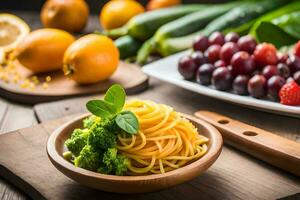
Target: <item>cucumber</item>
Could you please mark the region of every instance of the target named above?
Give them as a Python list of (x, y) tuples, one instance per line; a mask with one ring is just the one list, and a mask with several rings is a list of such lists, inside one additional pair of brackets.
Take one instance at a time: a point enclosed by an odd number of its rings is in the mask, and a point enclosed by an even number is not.
[(139, 48), (140, 48), (142, 44), (143, 43), (128, 35), (127, 35), (119, 38), (114, 41), (115, 44), (119, 50), (121, 59), (126, 59), (135, 56)]
[(191, 47), (194, 39), (197, 35), (201, 34), (208, 35), (216, 31), (222, 31), (227, 32), (231, 30), (238, 30), (236, 29), (244, 25), (243, 31), (248, 30), (253, 24), (256, 19), (266, 13), (276, 9), (290, 2), (290, 0), (264, 0), (260, 1), (254, 2), (249, 2), (243, 5), (241, 5), (231, 10), (230, 11), (214, 20), (210, 23), (204, 29), (200, 31), (183, 37), (171, 38), (164, 41), (161, 48), (161, 53), (163, 56), (167, 56), (183, 50), (187, 49)]
[(143, 13), (132, 18), (127, 24), (120, 28), (110, 30), (103, 33), (113, 38), (116, 38), (128, 34), (137, 39), (143, 41), (149, 39), (155, 32), (159, 27), (169, 22), (196, 11), (204, 9), (208, 5), (200, 4), (188, 4), (186, 5), (176, 6), (168, 8), (151, 11)]
[(189, 34), (202, 29), (211, 21), (217, 17), (225, 13), (231, 9), (241, 4), (240, 2), (236, 2), (232, 3), (215, 5), (215, 6), (212, 5), (203, 10), (195, 12), (168, 23), (162, 26), (158, 29), (153, 37), (149, 39), (149, 41), (144, 44), (138, 53), (137, 59), (138, 63), (144, 63), (147, 59), (150, 54), (154, 50), (160, 52), (160, 47), (164, 40), (168, 38), (177, 37)]

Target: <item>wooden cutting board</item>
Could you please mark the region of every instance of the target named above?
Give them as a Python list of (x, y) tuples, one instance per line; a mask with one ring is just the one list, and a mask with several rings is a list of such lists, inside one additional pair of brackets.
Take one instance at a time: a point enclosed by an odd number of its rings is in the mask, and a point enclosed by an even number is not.
[[(33, 89), (20, 87), (20, 84), (8, 83), (4, 81), (0, 81), (0, 95), (5, 98), (20, 103), (33, 104), (52, 101), (76, 96), (80, 96), (103, 93), (113, 84), (116, 83), (121, 84), (125, 89), (128, 94), (134, 94), (142, 91), (146, 89), (148, 85), (148, 77), (141, 71), (139, 66), (132, 64), (121, 62), (117, 70), (108, 80), (94, 84), (90, 85), (81, 86), (77, 84), (72, 80), (65, 77), (61, 71), (54, 72), (50, 74), (43, 74), (36, 76), (40, 81), (44, 81), (47, 76), (51, 75), (51, 80), (48, 84), (48, 88), (44, 88), (43, 84), (39, 84)], [(32, 73), (17, 62), (15, 62), (16, 69), (19, 74), (23, 77), (28, 78), (33, 76)]]
[(163, 191), (153, 193), (134, 195), (126, 195), (114, 194), (95, 190), (82, 186), (68, 178), (58, 171), (50, 162), (47, 156), (45, 147), (48, 136), (52, 133), (52, 131), (71, 118), (70, 116), (65, 118), (43, 123), (39, 125), (5, 134), (0, 136), (0, 175), (21, 189), (33, 199), (49, 199), (66, 200), (70, 199), (74, 200), (87, 199), (107, 199), (150, 200), (165, 199), (169, 200), (173, 199), (180, 200), (217, 199), (223, 200), (230, 199), (275, 199), (298, 193), (300, 188), (300, 180), (289, 174), (284, 173), (256, 160), (233, 149), (225, 147), (220, 157), (217, 161), (207, 172), (191, 181)]

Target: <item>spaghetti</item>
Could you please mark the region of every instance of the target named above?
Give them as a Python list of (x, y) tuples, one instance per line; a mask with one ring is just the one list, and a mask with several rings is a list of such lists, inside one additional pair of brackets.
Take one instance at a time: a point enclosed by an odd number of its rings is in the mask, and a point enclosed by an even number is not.
[(157, 104), (151, 101), (131, 100), (125, 104), (124, 109), (134, 112), (139, 121), (140, 127), (138, 134), (130, 136), (123, 134), (118, 134), (118, 143), (117, 147), (119, 151), (130, 159), (130, 163), (128, 166), (130, 173), (135, 175), (148, 174), (152, 173), (157, 174), (164, 173), (181, 167), (192, 161), (201, 157), (207, 152), (207, 146), (208, 140), (206, 137), (199, 135), (197, 130), (193, 125), (193, 124), (176, 112), (171, 107), (161, 104)]

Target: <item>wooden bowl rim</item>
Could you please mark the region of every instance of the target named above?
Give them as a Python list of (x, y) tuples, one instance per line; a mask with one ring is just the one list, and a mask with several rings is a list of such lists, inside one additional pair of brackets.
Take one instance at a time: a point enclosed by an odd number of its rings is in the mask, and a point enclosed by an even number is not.
[[(53, 163), (55, 167), (59, 166), (72, 173), (78, 174), (82, 176), (93, 178), (104, 179), (110, 181), (121, 181), (132, 182), (148, 180), (152, 180), (174, 176), (177, 174), (188, 172), (190, 170), (208, 164), (217, 154), (217, 158), (221, 152), (222, 148), (223, 142), (222, 136), (218, 130), (208, 123), (202, 120), (187, 114), (182, 114), (183, 116), (191, 121), (199, 124), (205, 128), (209, 133), (211, 137), (210, 139), (211, 143), (210, 149), (208, 151), (204, 156), (193, 162), (183, 167), (167, 172), (163, 174), (157, 174), (134, 176), (126, 176), (108, 175), (95, 172), (78, 167), (76, 167), (71, 163), (65, 160), (62, 155), (59, 154), (56, 147), (56, 142), (59, 135), (62, 134), (63, 130), (67, 128), (74, 123), (90, 115), (91, 114), (84, 114), (69, 121), (58, 128), (52, 133), (48, 139), (46, 148), (49, 159)], [(57, 170), (61, 171), (60, 169)]]

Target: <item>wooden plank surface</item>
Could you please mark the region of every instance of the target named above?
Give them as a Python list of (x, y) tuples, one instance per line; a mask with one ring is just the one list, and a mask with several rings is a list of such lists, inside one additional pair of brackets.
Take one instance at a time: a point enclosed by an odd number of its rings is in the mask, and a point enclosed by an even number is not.
[[(26, 107), (21, 105), (15, 104), (13, 104), (1, 98), (0, 99), (0, 135), (4, 133), (9, 131), (13, 131), (17, 129), (26, 127), (31, 126), (37, 123), (32, 107)], [(0, 199), (5, 200), (24, 200), (29, 199), (29, 197), (14, 186), (9, 183), (8, 184), (9, 180), (4, 180), (1, 176), (0, 179)], [(3, 150), (4, 154), (8, 150)]]
[[(107, 199), (154, 200), (161, 199), (172, 200), (174, 199), (179, 200), (214, 199), (256, 199), (260, 200), (271, 199), (276, 199), (297, 193), (300, 188), (300, 180), (294, 176), (273, 168), (233, 149), (229, 147), (225, 147), (220, 157), (212, 167), (202, 175), (188, 182), (169, 189), (153, 193), (134, 195), (126, 195), (103, 192), (95, 190), (82, 186), (68, 178), (58, 171), (50, 162), (45, 151), (45, 147), (47, 139), (54, 129), (63, 123), (70, 119), (70, 116), (65, 118), (43, 123), (34, 127), (27, 128), (16, 131), (0, 136), (0, 151), (7, 150), (6, 154), (0, 154), (0, 174), (10, 180), (34, 199), (75, 199)], [(15, 143), (18, 148), (11, 145), (11, 143)]]

